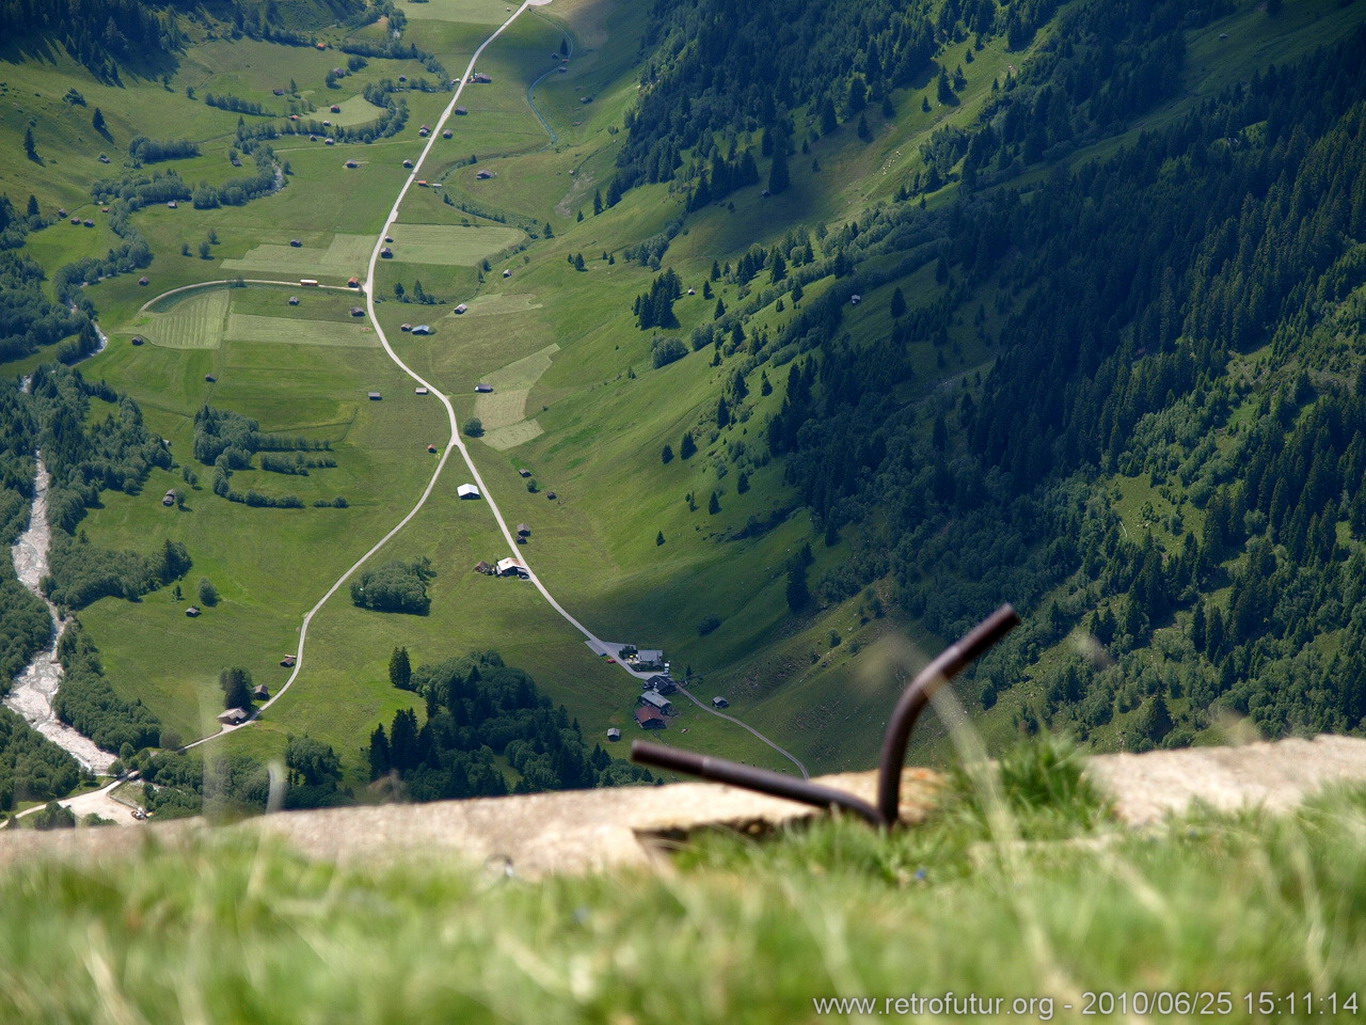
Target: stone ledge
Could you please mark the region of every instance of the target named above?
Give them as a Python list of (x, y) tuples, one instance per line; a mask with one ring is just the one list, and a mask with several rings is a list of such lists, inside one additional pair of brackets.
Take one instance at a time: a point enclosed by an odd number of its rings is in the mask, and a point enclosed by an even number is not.
[[(459, 860), (526, 877), (661, 864), (665, 850), (701, 830), (730, 829), (756, 835), (825, 813), (809, 806), (712, 783), (692, 782), (653, 787), (620, 788), (416, 804), (396, 804), (295, 812), (259, 817), (221, 828), (196, 820), (151, 824), (137, 829), (7, 830), (0, 834), (0, 868), (37, 857), (107, 860), (135, 856), (149, 843), (175, 845), (215, 831), (279, 838), (307, 856), (343, 863), (395, 862), (418, 859)], [(1332, 783), (1366, 783), (1366, 739), (1323, 735), (1311, 740), (1294, 739), (1240, 746), (1097, 756), (1089, 759), (1087, 772), (1114, 799), (1120, 820), (1135, 827), (1154, 823), (1199, 801), (1225, 811), (1252, 804), (1283, 811)], [(903, 778), (902, 820), (919, 823), (931, 810), (944, 777), (927, 769), (906, 769)], [(866, 772), (823, 776), (816, 781), (874, 800), (876, 773)]]

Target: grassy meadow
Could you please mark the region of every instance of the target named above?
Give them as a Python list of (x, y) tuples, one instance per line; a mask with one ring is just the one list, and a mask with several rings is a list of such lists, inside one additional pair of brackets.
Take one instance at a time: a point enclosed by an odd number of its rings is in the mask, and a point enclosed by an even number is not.
[[(343, 866), (308, 861), (281, 845), (224, 831), (183, 846), (150, 844), (134, 863), (39, 860), (14, 866), (0, 878), (0, 899), (29, 926), (0, 936), (0, 1013), (19, 1021), (118, 1023), (184, 1020), (269, 1023), (499, 1021), (865, 1022), (912, 1013), (909, 1000), (959, 1000), (915, 1013), (928, 1020), (1083, 1021), (1095, 1016), (1184, 1021), (1356, 1020), (1366, 993), (1366, 951), (1355, 911), (1366, 897), (1362, 844), (1366, 807), (1361, 790), (1326, 795), (1290, 815), (1193, 813), (1140, 832), (1118, 828), (1065, 762), (1018, 754), (1005, 760), (997, 790), (959, 776), (928, 823), (883, 835), (850, 820), (822, 821), (759, 841), (726, 833), (696, 839), (675, 855), (671, 869), (527, 880), (500, 865), (479, 866), (409, 851)], [(44, 984), (52, 963), (73, 964), (67, 985)]]

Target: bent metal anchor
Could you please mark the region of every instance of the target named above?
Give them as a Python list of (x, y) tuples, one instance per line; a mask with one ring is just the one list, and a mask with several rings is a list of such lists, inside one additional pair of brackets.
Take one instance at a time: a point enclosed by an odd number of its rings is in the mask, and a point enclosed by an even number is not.
[(729, 784), (823, 808), (836, 807), (851, 811), (875, 826), (889, 828), (899, 820), (901, 778), (907, 744), (918, 717), (938, 689), (994, 645), (1021, 621), (1011, 605), (1006, 604), (937, 656), (915, 679), (902, 695), (888, 723), (880, 758), (877, 807), (852, 794), (789, 775), (640, 740), (632, 741), (631, 758), (636, 762)]

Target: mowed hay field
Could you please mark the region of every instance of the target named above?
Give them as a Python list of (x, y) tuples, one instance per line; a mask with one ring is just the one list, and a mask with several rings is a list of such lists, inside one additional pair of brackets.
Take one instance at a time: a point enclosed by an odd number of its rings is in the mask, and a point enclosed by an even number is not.
[(225, 271), (284, 274), (291, 277), (364, 275), (375, 241), (372, 236), (345, 234), (333, 235), (324, 250), (309, 244), (294, 248), (287, 243), (263, 243), (249, 250), (240, 258), (222, 261)]
[[(136, 330), (153, 345), (178, 349), (219, 349), (225, 341), (258, 342), (281, 342), (294, 345), (377, 346), (379, 341), (367, 319), (354, 317), (350, 312), (359, 300), (358, 294), (259, 286), (241, 289), (224, 286), (211, 286), (178, 293), (153, 301), (135, 323)], [(287, 298), (302, 291), (299, 305), (290, 306)], [(119, 332), (120, 339), (131, 332)]]
[(292, 345), (343, 346), (378, 346), (378, 339), (368, 321), (362, 318), (343, 324), (331, 321), (291, 320), (281, 317), (234, 313), (230, 316), (226, 333), (229, 339), (247, 342), (273, 342)]
[(541, 308), (542, 304), (534, 294), (500, 294), (494, 293), (482, 295), (470, 300), (465, 317), (474, 317), (500, 315), (523, 312)]
[(399, 223), (394, 225), (391, 233), (395, 240), (391, 246), (395, 261), (427, 264), (473, 266), (523, 241), (527, 236), (519, 229), (501, 226), (473, 226)]
[(494, 387), (495, 392), (475, 395), (474, 415), (481, 420), (486, 431), (483, 441), (495, 449), (506, 450), (540, 435), (543, 431), (535, 419), (526, 420), (527, 403), (531, 388), (550, 367), (554, 353), (560, 351), (557, 343), (485, 376), (482, 380)]
[[(403, 11), (410, 20), (432, 20), (486, 26), (496, 26), (508, 18), (507, 4), (500, 0), (430, 0), (424, 3), (403, 3)], [(518, 4), (513, 4), (514, 11)]]
[(204, 290), (197, 290), (167, 297), (163, 304), (157, 304), (163, 312), (150, 313), (139, 321), (141, 331), (151, 344), (169, 348), (192, 349), (214, 349), (221, 344), (229, 311), (229, 299), (226, 287)]
[(334, 124), (348, 127), (368, 123), (376, 120), (384, 113), (383, 109), (371, 103), (359, 94), (349, 98), (336, 105), (340, 107), (340, 112), (334, 112), (323, 115)]

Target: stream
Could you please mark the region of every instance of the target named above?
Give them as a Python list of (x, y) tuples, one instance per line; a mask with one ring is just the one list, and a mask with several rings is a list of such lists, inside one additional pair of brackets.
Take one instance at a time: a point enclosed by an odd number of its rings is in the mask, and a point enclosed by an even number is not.
[[(47, 494), (51, 479), (40, 452), (36, 456), (35, 492), (28, 527), (10, 549), (16, 574), (21, 583), (44, 602), (54, 625), (54, 638), (14, 680), (3, 704), (27, 720), (32, 727), (72, 755), (83, 767), (97, 773), (107, 773), (116, 756), (100, 749), (87, 737), (61, 722), (53, 711), (52, 702), (59, 688), (63, 670), (56, 654), (56, 646), (66, 625), (55, 606), (41, 593), (40, 582), (49, 572), (48, 557), (51, 533), (47, 518)], [(96, 325), (101, 350), (108, 344), (107, 336)]]
[(51, 478), (39, 454), (34, 498), (29, 525), (12, 548), (12, 556), (17, 576), (22, 584), (44, 601), (54, 624), (54, 637), (51, 645), (40, 651), (22, 673), (16, 677), (3, 704), (23, 717), (32, 727), (68, 752), (84, 767), (98, 773), (106, 773), (115, 759), (114, 755), (99, 748), (87, 737), (61, 722), (54, 713), (51, 702), (59, 687), (63, 671), (56, 655), (56, 646), (67, 623), (59, 618), (57, 609), (40, 591), (39, 582), (49, 572), (48, 557), (50, 530), (46, 515), (47, 493)]

